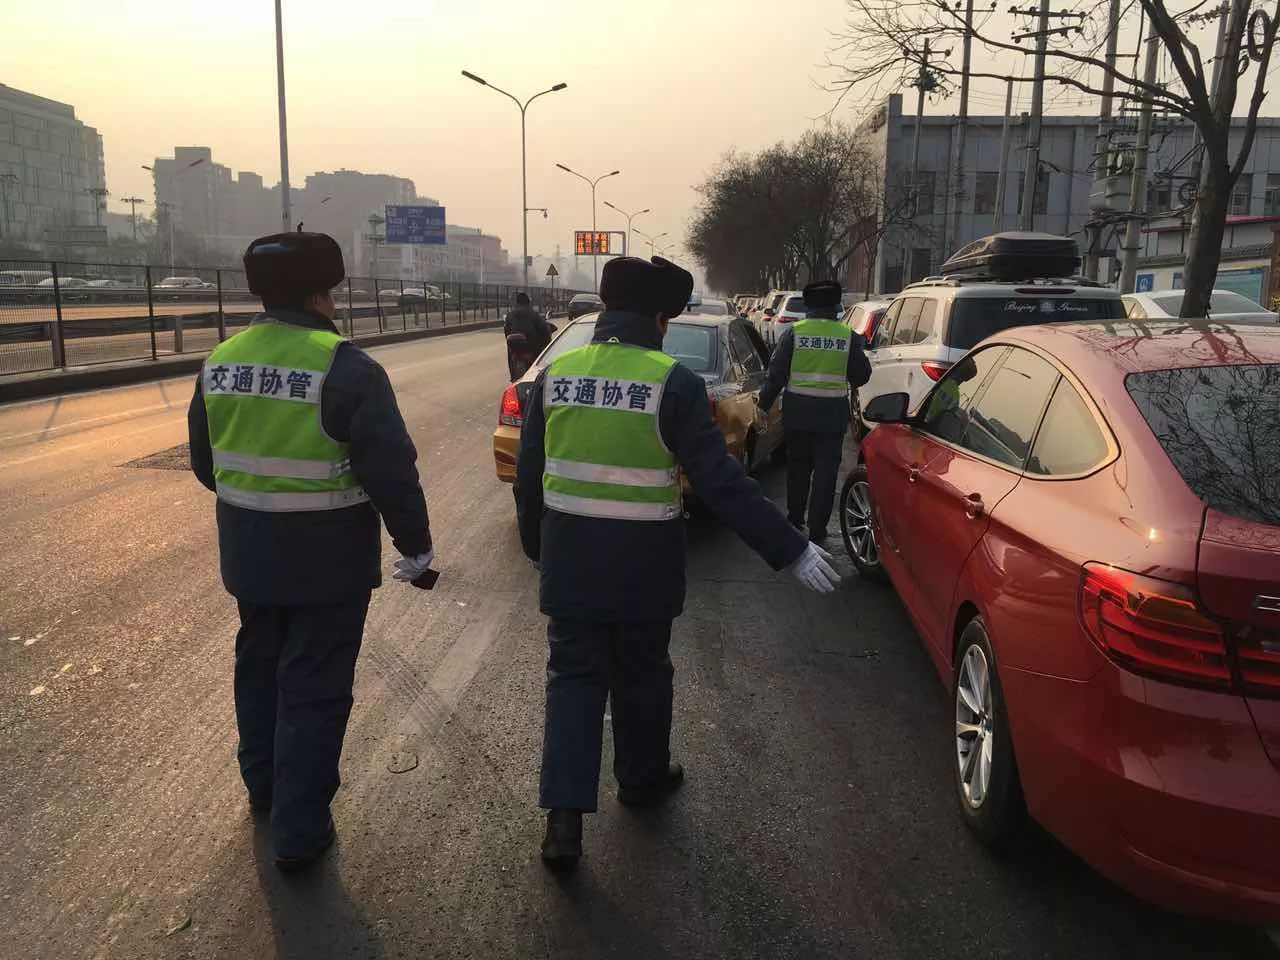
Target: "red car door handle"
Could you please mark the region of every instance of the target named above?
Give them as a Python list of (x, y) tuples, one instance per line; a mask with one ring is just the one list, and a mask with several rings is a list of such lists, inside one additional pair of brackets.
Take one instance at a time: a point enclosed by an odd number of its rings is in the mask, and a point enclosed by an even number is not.
[(983, 513), (985, 508), (980, 494), (976, 493), (972, 493), (966, 497), (965, 504), (965, 508), (966, 516), (971, 519), (975, 519)]

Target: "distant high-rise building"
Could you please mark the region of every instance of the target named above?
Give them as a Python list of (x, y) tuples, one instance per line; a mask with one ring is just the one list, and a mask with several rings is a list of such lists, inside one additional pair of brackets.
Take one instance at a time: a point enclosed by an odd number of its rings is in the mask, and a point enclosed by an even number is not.
[(30, 241), (43, 241), (51, 231), (59, 233), (70, 227), (101, 226), (105, 184), (102, 135), (76, 118), (74, 107), (0, 84), (0, 235)]

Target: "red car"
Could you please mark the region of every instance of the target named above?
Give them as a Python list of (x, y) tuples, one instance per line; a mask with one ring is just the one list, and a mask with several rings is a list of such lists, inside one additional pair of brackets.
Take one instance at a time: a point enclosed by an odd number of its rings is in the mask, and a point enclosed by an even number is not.
[(1280, 921), (1280, 331), (1261, 327), (1113, 322), (1017, 328), (983, 342), (944, 377), (913, 415), (903, 393), (873, 398), (863, 412), (878, 424), (861, 446), (865, 462), (847, 483), (841, 510), (847, 545), (862, 571), (888, 573), (954, 698), (955, 787), (965, 821), (991, 845), (1010, 846), (1028, 814), (1097, 869), (1144, 898), (1184, 911), (1261, 924)]

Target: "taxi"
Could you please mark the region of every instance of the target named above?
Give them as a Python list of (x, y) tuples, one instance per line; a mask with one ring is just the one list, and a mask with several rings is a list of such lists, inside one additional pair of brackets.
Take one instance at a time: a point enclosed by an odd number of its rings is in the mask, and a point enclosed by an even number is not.
[[(662, 350), (704, 378), (715, 419), (725, 437), (729, 452), (749, 472), (781, 451), (783, 439), (780, 402), (766, 416), (757, 409), (756, 400), (767, 374), (767, 351), (752, 327), (737, 317), (686, 312), (670, 320)], [(498, 423), (493, 435), (494, 468), (498, 479), (511, 484), (514, 480), (524, 415), (537, 375), (561, 354), (591, 342), (598, 314), (591, 314), (566, 324), (523, 376), (506, 388), (501, 400)], [(682, 475), (682, 484), (686, 494), (693, 491)]]

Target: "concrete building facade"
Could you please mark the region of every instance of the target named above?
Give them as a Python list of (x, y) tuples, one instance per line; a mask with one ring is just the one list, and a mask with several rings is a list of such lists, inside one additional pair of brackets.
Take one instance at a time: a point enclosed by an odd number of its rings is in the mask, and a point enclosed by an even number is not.
[(43, 242), (48, 235), (69, 235), (77, 228), (101, 228), (105, 199), (105, 177), (102, 139), (98, 131), (76, 118), (75, 107), (0, 84), (0, 235), (20, 241)]
[[(890, 228), (882, 242), (873, 273), (873, 291), (892, 293), (911, 280), (935, 272), (951, 252), (974, 239), (1003, 230), (1018, 229), (1027, 153), (1028, 117), (1024, 114), (1010, 118), (1007, 151), (1001, 152), (1003, 116), (970, 116), (959, 190), (952, 208), (950, 171), (957, 128), (955, 116), (924, 116), (920, 124), (919, 177), (920, 210), (911, 222)], [(1034, 219), (1035, 230), (1076, 237), (1085, 249), (1085, 224), (1090, 220), (1098, 121), (1096, 117), (1046, 115), (1043, 120)], [(1153, 226), (1184, 206), (1178, 196), (1190, 172), (1194, 128), (1186, 121), (1157, 117), (1152, 140), (1149, 167), (1148, 208)], [(886, 191), (890, 198), (909, 187), (917, 117), (903, 114), (901, 94), (889, 96), (858, 129), (887, 173)], [(1262, 118), (1250, 157), (1232, 198), (1232, 215), (1259, 216), (1280, 213), (1280, 118)], [(1136, 114), (1129, 112), (1116, 126), (1111, 137), (1123, 167), (1132, 155), (1124, 153), (1136, 132)], [(1114, 254), (1120, 245), (1116, 229), (1107, 229), (1102, 238), (1101, 252)], [(851, 263), (849, 282), (857, 289), (864, 285), (865, 261)], [(1007, 159), (1003, 189), (1003, 217), (995, 216), (1002, 155)], [(1237, 121), (1233, 149), (1243, 134), (1243, 121)], [(1127, 208), (1127, 175), (1117, 181), (1126, 192), (1121, 200)]]

